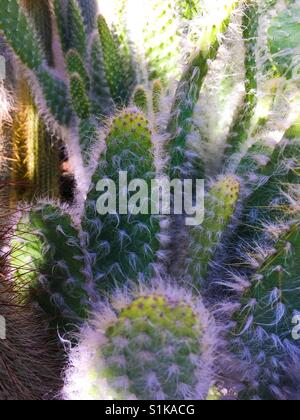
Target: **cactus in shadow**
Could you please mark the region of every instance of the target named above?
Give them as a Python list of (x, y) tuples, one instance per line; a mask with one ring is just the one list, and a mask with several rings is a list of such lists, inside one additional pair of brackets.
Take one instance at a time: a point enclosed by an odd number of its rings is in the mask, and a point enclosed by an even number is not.
[(97, 7), (97, 1), (95, 0), (87, 0), (89, 1), (83, 0), (79, 0), (79, 6), (80, 6), (85, 25), (86, 29), (88, 33), (92, 33), (95, 29), (96, 27)]
[(257, 100), (257, 82), (256, 78), (257, 66), (255, 54), (256, 54), (255, 44), (253, 42), (258, 36), (259, 19), (258, 2), (254, 0), (250, 2), (245, 11), (245, 14), (243, 19), (244, 35), (246, 51), (246, 58), (245, 62), (246, 74), (246, 80), (245, 84), (246, 92), (243, 109), (234, 125), (230, 136), (228, 140), (229, 145), (228, 152), (230, 155), (235, 152), (239, 151), (240, 145), (247, 140), (247, 136), (250, 128)]
[[(1, 370), (0, 389), (0, 397), (1, 401), (12, 400), (50, 400), (55, 398), (59, 392), (62, 385), (60, 378), (62, 366), (63, 354), (54, 334), (49, 333), (49, 328), (42, 315), (33, 309), (18, 307), (10, 300), (13, 292), (9, 291), (7, 284), (1, 284), (0, 288), (0, 301), (1, 315), (6, 318), (7, 340), (0, 339), (0, 366)], [(5, 288), (5, 294), (1, 289)]]
[(45, 202), (37, 204), (35, 208), (21, 218), (11, 242), (11, 264), (15, 281), (21, 288), (23, 285), (23, 295), (25, 300), (29, 296), (40, 304), (44, 311), (48, 313), (49, 317), (57, 321), (57, 319), (76, 321), (83, 319), (89, 307), (88, 286), (88, 281), (85, 277), (86, 268), (84, 252), (81, 248), (78, 230), (72, 221), (71, 216), (60, 206)]
[(148, 95), (147, 91), (142, 87), (144, 86), (138, 86), (135, 90), (133, 95), (133, 99), (132, 100), (134, 105), (139, 109), (146, 115), (147, 115), (148, 111)]
[(128, 98), (128, 86), (126, 86), (126, 75), (125, 70), (119, 50), (112, 33), (108, 27), (106, 22), (103, 16), (98, 17), (98, 29), (102, 48), (103, 56), (103, 62), (106, 76), (107, 80), (113, 99), (118, 103), (124, 103)]
[(15, 215), (1, 206), (0, 211), (0, 303), (0, 368), (1, 372), (0, 383), (0, 400), (39, 400), (54, 399), (62, 387), (62, 382), (60, 378), (63, 365), (63, 353), (59, 341), (54, 332), (49, 330), (48, 322), (40, 311), (32, 305), (24, 305), (20, 297), (20, 288), (11, 282), (12, 269), (8, 245), (14, 229), (12, 219)]
[(298, 70), (299, 62), (297, 51), (299, 44), (299, 32), (298, 28), (299, 16), (299, 9), (298, 5), (291, 1), (290, 7), (281, 11), (277, 16), (275, 16), (269, 29), (268, 34), (270, 50), (272, 54), (272, 60), (275, 67), (279, 74), (285, 74), (286, 77), (293, 77)]

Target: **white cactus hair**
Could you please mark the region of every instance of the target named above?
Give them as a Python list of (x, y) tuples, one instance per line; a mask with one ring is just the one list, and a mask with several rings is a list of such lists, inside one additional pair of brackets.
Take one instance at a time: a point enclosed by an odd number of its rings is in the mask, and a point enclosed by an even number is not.
[[(71, 350), (68, 366), (65, 373), (65, 382), (62, 397), (67, 400), (90, 400), (95, 399), (106, 400), (115, 398), (115, 392), (108, 384), (105, 378), (97, 377), (91, 373), (102, 364), (100, 351), (107, 341), (105, 334), (108, 328), (117, 321), (117, 313), (126, 307), (138, 297), (159, 294), (174, 302), (182, 302), (191, 307), (199, 320), (203, 331), (201, 342), (203, 353), (197, 363), (197, 375), (199, 381), (195, 388), (185, 393), (182, 386), (181, 393), (188, 399), (194, 399), (201, 400), (205, 399), (212, 382), (215, 351), (218, 345), (218, 331), (214, 320), (208, 313), (200, 297), (194, 298), (191, 293), (182, 288), (175, 285), (169, 279), (167, 282), (157, 278), (151, 282), (152, 286), (141, 283), (131, 289), (126, 288), (117, 290), (109, 303), (99, 303), (97, 308), (92, 315), (92, 321), (82, 327), (78, 335), (79, 344)], [(127, 399), (138, 399), (128, 391)], [(128, 343), (119, 341), (119, 347)], [(127, 378), (119, 378), (125, 384)], [(113, 362), (122, 363), (121, 359)]]
[[(189, 147), (193, 150), (196, 150), (201, 156), (205, 155), (206, 169), (208, 176), (213, 176), (222, 161), (224, 153), (228, 146), (226, 143), (231, 126), (241, 104), (245, 93), (244, 81), (245, 77), (245, 68), (244, 64), (245, 50), (243, 43), (241, 18), (242, 14), (242, 4), (233, 13), (229, 28), (220, 47), (217, 58), (211, 65), (194, 112), (193, 119), (194, 129), (188, 138)], [(225, 79), (231, 86), (227, 93), (223, 85)]]
[(13, 109), (14, 105), (14, 101), (13, 96), (5, 85), (4, 80), (1, 80), (0, 76), (0, 174), (2, 177), (2, 173), (7, 171), (7, 159), (6, 161), (7, 153), (7, 144), (3, 130), (5, 124), (10, 124), (12, 121), (11, 113)]
[(0, 368), (1, 372), (0, 387), (0, 398), (2, 401), (11, 400), (51, 400), (56, 399), (60, 391), (62, 385), (60, 376), (63, 363), (63, 352), (54, 332), (50, 333), (49, 325), (37, 309), (33, 308), (29, 305), (22, 307), (17, 304), (17, 298), (12, 293), (8, 293), (8, 288), (7, 284), (2, 284), (2, 278), (0, 274), (0, 301), (1, 315), (5, 317), (7, 322), (7, 335), (6, 340), (0, 340)]

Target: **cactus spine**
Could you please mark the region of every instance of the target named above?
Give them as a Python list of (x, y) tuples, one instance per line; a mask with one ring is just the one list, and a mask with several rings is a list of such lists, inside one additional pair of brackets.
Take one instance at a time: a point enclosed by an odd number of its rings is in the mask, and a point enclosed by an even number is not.
[(237, 1), (233, 1), (228, 5), (224, 6), (224, 12), (218, 23), (209, 28), (205, 31), (202, 39), (199, 44), (199, 49), (193, 58), (182, 76), (177, 89), (175, 100), (173, 104), (172, 113), (168, 128), (171, 135), (170, 149), (171, 161), (170, 165), (171, 169), (171, 175), (174, 177), (181, 177), (184, 172), (184, 164), (186, 160), (185, 152), (186, 150), (186, 139), (192, 128), (191, 120), (195, 106), (199, 98), (200, 91), (208, 71), (208, 60), (212, 60), (216, 58), (219, 45), (218, 38), (218, 34), (224, 32), (228, 26), (231, 14), (237, 5)]
[[(210, 372), (215, 336), (214, 326), (205, 310), (201, 301), (186, 295), (184, 290), (165, 286), (143, 290), (124, 296), (120, 292), (116, 297), (117, 301), (115, 305), (105, 307), (97, 314), (92, 326), (84, 327), (81, 341), (71, 354), (70, 366), (66, 374), (66, 384), (63, 392), (66, 399), (106, 400), (111, 399), (137, 399), (142, 400), (150, 398), (156, 400), (205, 399), (211, 383)], [(92, 379), (87, 387), (82, 387), (81, 378), (87, 374)], [(157, 356), (161, 360), (157, 363)]]
[[(117, 0), (114, 17), (96, 16), (94, 0), (42, 1), (40, 10), (32, 0), (5, 0), (0, 10), (0, 40), (13, 54), (12, 66), (20, 77), (20, 92), (15, 99), (12, 153), (7, 159), (14, 158), (14, 180), (25, 178), (24, 195), (31, 193), (26, 183), (38, 185), (34, 193), (56, 192), (59, 160), (49, 137), (60, 137), (67, 156), (64, 168), (75, 173), (74, 203), (65, 205), (49, 200), (36, 200), (25, 210), (8, 215), (14, 225), (13, 235), (0, 251), (0, 303), (16, 293), (18, 300), (43, 310), (51, 329), (78, 333), (69, 337), (75, 347), (67, 355), (69, 363), (65, 368), (63, 399), (184, 399), (222, 399), (224, 395), (241, 399), (285, 399), (299, 391), (299, 343), (291, 337), (292, 321), (299, 313), (299, 150), (298, 1), (280, 0), (239, 1), (235, 0), (146, 0), (141, 2)], [(184, 225), (183, 216), (161, 218), (149, 195), (152, 178), (166, 174), (177, 179), (206, 177), (205, 217), (201, 226), (191, 228)], [(22, 351), (29, 352), (27, 344), (23, 348), (18, 342), (16, 376), (22, 394), (27, 389), (26, 373), (29, 369)], [(205, 125), (215, 121), (214, 133), (226, 126), (219, 143), (205, 137)], [(48, 368), (37, 376), (39, 361), (30, 372), (29, 381), (48, 380)], [(246, 54), (245, 63), (228, 61), (236, 54), (237, 43)], [(5, 220), (0, 222), (0, 241), (5, 243), (7, 214), (0, 208)], [(0, 342), (0, 366), (7, 364), (6, 347)], [(36, 392), (36, 381), (27, 394), (40, 399), (44, 391)], [(132, 29), (133, 4), (141, 15)], [(0, 395), (15, 394), (0, 382)], [(34, 354), (40, 353), (40, 341), (33, 341)], [(237, 102), (231, 103), (233, 97), (244, 101), (239, 113)], [(204, 107), (208, 92), (216, 99)], [(215, 117), (207, 119), (205, 109), (215, 112)], [(50, 165), (44, 160), (53, 153)], [(49, 350), (47, 338), (43, 337), (45, 347)]]
[[(155, 261), (155, 255), (159, 248), (159, 222), (156, 216), (149, 216), (148, 210), (150, 205), (150, 201), (140, 203), (141, 207), (141, 214), (135, 215), (130, 211), (127, 215), (127, 208), (122, 208), (118, 215), (107, 214), (101, 218), (97, 214), (97, 200), (99, 196), (97, 189), (97, 182), (105, 177), (119, 185), (119, 174), (123, 173), (129, 186), (131, 182), (137, 179), (143, 179), (148, 187), (152, 178), (155, 174), (155, 170), (151, 140), (152, 136), (149, 127), (149, 123), (141, 112), (135, 109), (127, 109), (113, 119), (106, 141), (107, 147), (105, 159), (100, 164), (93, 177), (92, 184), (86, 203), (83, 228), (86, 232), (90, 232), (89, 247), (90, 253), (97, 255), (93, 266), (94, 274), (100, 285), (107, 282), (111, 285), (119, 282), (123, 283), (129, 280), (136, 280), (140, 275), (147, 276), (151, 270), (151, 266)], [(127, 189), (126, 185), (116, 192), (119, 197), (118, 204), (124, 206), (121, 202), (121, 194), (130, 207), (130, 201), (139, 199), (129, 190), (124, 192), (122, 188)], [(118, 203), (111, 203), (114, 207)], [(110, 199), (109, 194), (105, 199)], [(101, 238), (99, 243), (99, 234)]]
[(237, 208), (240, 192), (240, 182), (235, 176), (226, 176), (221, 178), (213, 185), (208, 193), (205, 206), (206, 216), (203, 224), (192, 229), (191, 236), (189, 270), (196, 285), (199, 286), (199, 279), (203, 284), (203, 280), (207, 274), (210, 265), (213, 264), (213, 258), (224, 237), (225, 232), (233, 221), (233, 217)]
[(299, 263), (299, 224), (281, 227), (282, 233), (274, 249), (265, 250), (265, 254), (259, 253), (252, 255), (253, 263), (257, 268), (247, 284), (245, 283), (242, 297), (240, 303), (241, 307), (236, 313), (234, 317), (236, 324), (233, 334), (232, 344), (237, 347), (237, 351), (245, 357), (244, 362), (251, 364), (252, 368), (246, 370), (245, 381), (246, 387), (241, 396), (261, 399), (282, 398), (282, 389), (286, 380), (285, 375), (289, 358), (293, 359), (299, 357), (299, 348), (292, 338), (289, 326), (290, 321), (298, 312), (299, 295), (298, 297), (299, 280), (296, 267)]

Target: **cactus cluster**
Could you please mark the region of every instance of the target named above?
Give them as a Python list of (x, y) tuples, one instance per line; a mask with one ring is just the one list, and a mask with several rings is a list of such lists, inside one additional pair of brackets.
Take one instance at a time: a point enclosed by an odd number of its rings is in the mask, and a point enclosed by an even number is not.
[[(7, 341), (0, 341), (0, 399), (131, 400), (198, 400), (230, 398), (239, 400), (299, 399), (300, 375), (300, 346), (292, 328), (300, 317), (300, 219), (300, 168), (299, 1), (287, 0), (139, 0), (113, 0), (113, 17), (108, 14), (106, 0), (42, 0), (38, 8), (33, 0), (2, 0), (0, 11), (0, 48), (12, 70), (7, 80), (0, 80), (0, 152), (0, 225), (0, 315), (8, 317)], [(176, 185), (185, 185), (185, 181), (205, 179), (204, 221), (198, 226), (187, 226), (188, 208), (162, 215), (149, 194), (154, 179), (174, 181)], [(52, 358), (57, 330), (65, 351)], [(74, 180), (61, 188), (63, 172)], [(193, 190), (189, 206), (198, 200), (198, 192)], [(170, 196), (170, 207), (177, 202), (175, 192)], [(21, 340), (17, 330), (25, 331), (26, 340)], [(148, 199), (140, 193), (147, 186)], [(11, 359), (5, 349), (12, 349)], [(11, 312), (12, 303), (19, 309)]]

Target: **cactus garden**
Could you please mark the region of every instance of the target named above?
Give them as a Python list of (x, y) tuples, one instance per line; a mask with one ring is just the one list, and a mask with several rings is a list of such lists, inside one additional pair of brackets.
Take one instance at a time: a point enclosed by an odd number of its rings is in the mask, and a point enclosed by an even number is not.
[(234, 400), (300, 400), (300, 0), (0, 0), (0, 400), (141, 400), (145, 401)]

